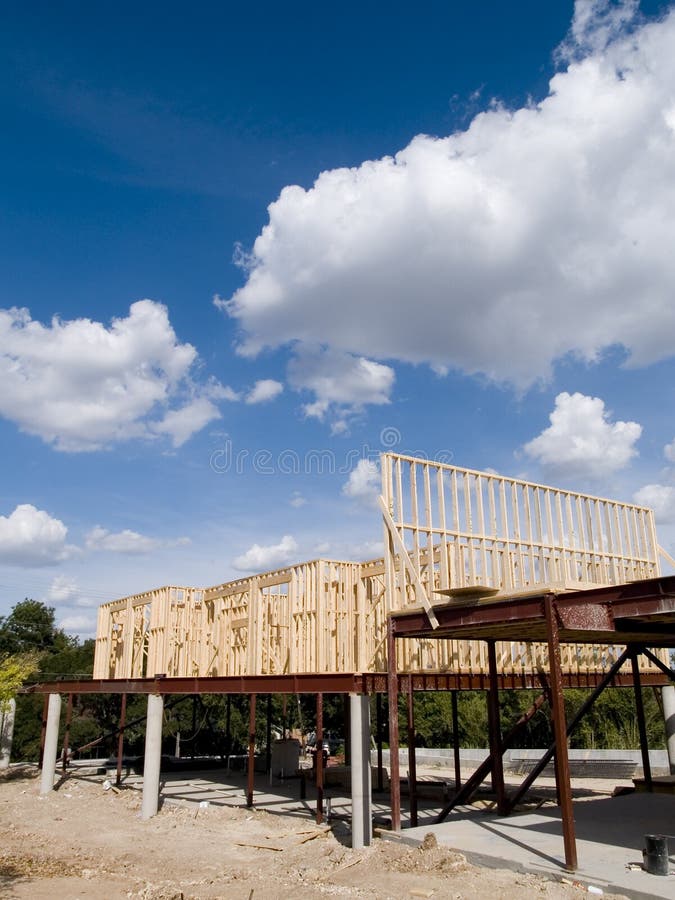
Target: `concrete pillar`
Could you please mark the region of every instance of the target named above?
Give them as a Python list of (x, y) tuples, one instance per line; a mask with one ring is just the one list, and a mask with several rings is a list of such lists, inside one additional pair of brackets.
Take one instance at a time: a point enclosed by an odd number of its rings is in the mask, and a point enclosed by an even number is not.
[(153, 694), (148, 695), (144, 762), (141, 819), (149, 819), (157, 813), (158, 809), (162, 746), (163, 706), (163, 695)]
[(360, 849), (371, 844), (372, 838), (372, 806), (370, 752), (370, 710), (369, 697), (365, 695), (349, 694), (350, 708), (351, 785), (352, 809), (352, 848)]
[(50, 694), (48, 700), (48, 707), (40, 788), (40, 794), (49, 794), (53, 789), (57, 756), (59, 748), (58, 743), (61, 706), (61, 694)]
[(665, 724), (666, 744), (671, 775), (675, 775), (675, 687), (673, 684), (662, 687), (662, 698)]
[(8, 701), (6, 706), (0, 713), (0, 769), (5, 769), (9, 767), (13, 737), (16, 706), (16, 700), (13, 698)]

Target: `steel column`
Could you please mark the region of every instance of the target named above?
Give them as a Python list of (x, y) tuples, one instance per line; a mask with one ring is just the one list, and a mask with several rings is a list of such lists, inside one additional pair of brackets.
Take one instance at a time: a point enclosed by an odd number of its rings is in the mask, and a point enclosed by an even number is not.
[(418, 823), (417, 794), (416, 762), (415, 741), (414, 706), (414, 699), (412, 675), (409, 675), (407, 682), (407, 721), (408, 743), (408, 780), (410, 811), (410, 821), (411, 827), (416, 827)]
[(545, 611), (548, 639), (548, 650), (551, 685), (551, 706), (554, 736), (556, 744), (555, 759), (556, 784), (561, 810), (566, 870), (575, 871), (577, 867), (577, 855), (567, 742), (567, 733), (561, 672), (559, 636), (555, 595), (549, 593), (545, 599)]
[(317, 693), (316, 698), (316, 738), (315, 767), (316, 789), (316, 824), (322, 824), (323, 820), (324, 771), (323, 734), (323, 693)]
[(395, 620), (390, 616), (387, 625), (388, 703), (389, 728), (390, 768), (390, 795), (391, 817), (391, 830), (398, 832), (401, 828), (400, 784), (399, 745), (398, 692), (398, 683), (395, 638)]
[(248, 751), (247, 786), (246, 804), (249, 808), (253, 806), (254, 783), (255, 769), (255, 750), (256, 728), (256, 695), (252, 693), (249, 697), (249, 728)]
[(272, 694), (267, 694), (266, 715), (266, 773), (270, 776), (272, 769), (272, 744), (271, 740), (272, 736)]
[(126, 722), (126, 712), (127, 696), (125, 692), (121, 698), (121, 706), (117, 753), (116, 784), (118, 787), (121, 782), (123, 762), (124, 733)]
[(646, 790), (651, 793), (653, 788), (646, 723), (643, 699), (641, 685), (641, 680), (638, 659), (638, 651), (632, 648), (631, 657), (631, 662), (634, 685), (634, 691), (636, 707), (638, 729), (643, 770), (643, 774)]
[(487, 644), (490, 684), (488, 694), (488, 716), (489, 742), (492, 764), (493, 787), (496, 793), (498, 810), (502, 815), (506, 810), (506, 800), (503, 767), (503, 752), (500, 720), (499, 699), (495, 642), (491, 639)]
[(70, 729), (72, 720), (73, 706), (73, 694), (69, 692), (68, 696), (65, 725), (62, 749), (62, 773), (65, 775), (67, 768), (69, 752), (70, 734)]
[(452, 717), (453, 743), (455, 778), (455, 790), (458, 791), (461, 786), (461, 761), (459, 735), (458, 702), (457, 691), (451, 691)]
[(377, 789), (379, 793), (383, 790), (383, 734), (382, 736), (383, 725), (382, 694), (376, 693), (376, 735), (377, 757)]

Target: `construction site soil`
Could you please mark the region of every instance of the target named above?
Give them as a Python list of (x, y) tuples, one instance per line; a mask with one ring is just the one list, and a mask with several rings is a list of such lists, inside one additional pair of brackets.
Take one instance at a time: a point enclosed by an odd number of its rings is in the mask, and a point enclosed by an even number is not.
[(35, 769), (9, 769), (0, 780), (0, 896), (21, 900), (118, 900), (135, 897), (144, 900), (274, 900), (285, 897), (301, 900), (326, 896), (388, 900), (404, 898), (580, 898), (585, 888), (511, 871), (472, 866), (461, 853), (437, 845), (432, 834), (417, 848), (376, 840), (368, 849), (351, 850), (345, 823), (317, 827), (313, 822), (234, 807), (163, 805), (157, 816), (144, 822), (140, 817), (141, 793), (132, 789), (104, 789), (101, 780), (67, 777), (50, 796), (39, 796)]

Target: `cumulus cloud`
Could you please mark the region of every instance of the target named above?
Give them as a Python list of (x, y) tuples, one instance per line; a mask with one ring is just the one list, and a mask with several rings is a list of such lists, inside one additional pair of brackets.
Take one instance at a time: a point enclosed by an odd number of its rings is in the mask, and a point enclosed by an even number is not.
[(298, 491), (294, 491), (291, 498), (289, 502), (292, 507), (296, 508), (300, 508), (307, 504), (307, 499)]
[(59, 603), (66, 603), (76, 600), (80, 595), (80, 590), (76, 580), (70, 576), (60, 575), (54, 578), (48, 591), (47, 600)]
[(654, 509), (656, 524), (669, 524), (675, 522), (675, 487), (669, 485), (655, 484), (648, 484), (641, 488), (634, 494), (633, 499), (637, 504)]
[(249, 355), (287, 343), (330, 344), (332, 351), (372, 359), (431, 363), (439, 372), (448, 367), (524, 387), (549, 376), (555, 361), (569, 354), (594, 362), (610, 347), (623, 346), (630, 364), (641, 365), (673, 355), (675, 253), (675, 10), (658, 21), (625, 30), (634, 3), (615, 4), (578, 2), (572, 36), (586, 54), (553, 76), (546, 98), (513, 111), (496, 102), (474, 118), (467, 130), (444, 137), (418, 135), (397, 155), (321, 173), (310, 189), (289, 185), (269, 207), (269, 220), (243, 262), (247, 282), (220, 306), (242, 326), (241, 354)]
[(243, 554), (233, 560), (233, 567), (238, 570), (256, 572), (262, 572), (284, 566), (292, 562), (298, 548), (296, 540), (290, 535), (284, 535), (278, 544), (263, 546), (255, 543)]
[(580, 393), (571, 394), (563, 392), (556, 397), (554, 410), (549, 417), (551, 425), (538, 436), (523, 446), (525, 453), (549, 471), (563, 476), (602, 477), (617, 471), (626, 466), (637, 454), (635, 445), (642, 432), (641, 426), (634, 422), (610, 422), (610, 415), (601, 399), (587, 396)]
[(95, 637), (97, 628), (96, 613), (87, 614), (79, 613), (77, 614), (67, 614), (58, 618), (57, 624), (66, 634), (79, 636), (83, 640)]
[(257, 381), (253, 387), (246, 396), (245, 401), (248, 404), (256, 404), (266, 402), (275, 398), (283, 392), (283, 384), (273, 379), (263, 379)]
[(394, 371), (388, 366), (360, 357), (326, 348), (302, 346), (296, 348), (296, 356), (289, 362), (288, 373), (290, 386), (299, 392), (308, 391), (314, 396), (314, 400), (303, 407), (305, 415), (323, 420), (327, 415), (333, 420), (333, 430), (339, 432), (344, 430), (346, 417), (358, 412), (371, 403), (378, 405), (389, 403), (395, 377)]
[(101, 449), (121, 441), (167, 434), (177, 447), (219, 414), (213, 400), (227, 399), (233, 392), (213, 381), (197, 387), (190, 374), (198, 356), (194, 347), (178, 341), (164, 306), (147, 299), (132, 304), (127, 317), (113, 319), (109, 327), (88, 319), (63, 321), (55, 317), (48, 326), (32, 319), (27, 309), (0, 309), (0, 378), (4, 387), (0, 396), (0, 414), (27, 432), (64, 451), (85, 451)]
[(587, 54), (603, 51), (612, 41), (617, 39), (637, 18), (639, 6), (639, 0), (584, 0), (575, 0), (573, 20), (568, 37), (558, 50), (558, 57), (563, 60), (574, 60)]
[(62, 521), (49, 515), (46, 511), (38, 509), (30, 504), (20, 504), (8, 517), (0, 516), (0, 562), (11, 565), (30, 567), (57, 564), (77, 552), (75, 548), (66, 544), (67, 528)]
[(134, 531), (126, 529), (115, 534), (97, 525), (85, 536), (85, 544), (88, 550), (103, 551), (134, 555), (148, 553), (162, 545), (159, 540), (142, 535)]
[(366, 459), (361, 459), (350, 473), (347, 482), (343, 485), (342, 492), (344, 496), (369, 506), (375, 504), (381, 491), (381, 483), (379, 466), (376, 462)]
[(186, 546), (191, 544), (190, 538), (184, 536), (174, 539), (160, 539), (143, 535), (127, 528), (119, 532), (111, 532), (97, 524), (85, 537), (85, 545), (88, 550), (109, 552), (133, 555), (138, 555), (148, 553), (160, 548), (168, 548)]
[(675, 438), (671, 443), (667, 444), (664, 448), (664, 455), (668, 461), (675, 463)]

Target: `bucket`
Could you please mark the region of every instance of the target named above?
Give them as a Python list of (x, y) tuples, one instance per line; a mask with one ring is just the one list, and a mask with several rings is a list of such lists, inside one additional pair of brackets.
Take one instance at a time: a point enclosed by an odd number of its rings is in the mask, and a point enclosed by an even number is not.
[(667, 836), (652, 834), (644, 835), (645, 845), (643, 852), (643, 864), (644, 870), (653, 875), (667, 876), (669, 873), (668, 850), (668, 841)]

